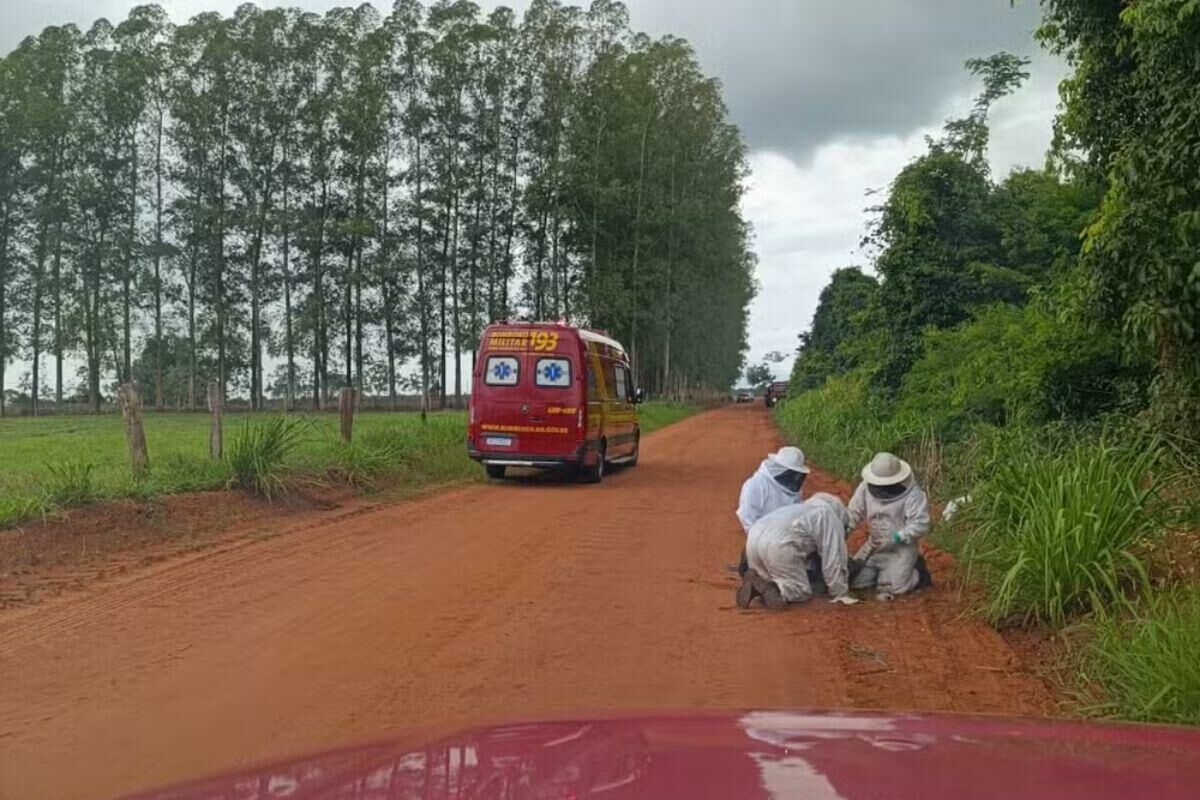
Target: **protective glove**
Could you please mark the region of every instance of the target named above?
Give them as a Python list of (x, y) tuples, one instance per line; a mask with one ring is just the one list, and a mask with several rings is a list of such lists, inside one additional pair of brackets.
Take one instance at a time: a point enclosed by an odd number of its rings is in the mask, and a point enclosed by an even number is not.
[(898, 532), (893, 532), (891, 536), (891, 542), (898, 545), (905, 541), (903, 536)]
[(849, 605), (859, 604), (859, 600), (849, 595), (844, 595), (833, 599), (829, 602), (836, 604)]

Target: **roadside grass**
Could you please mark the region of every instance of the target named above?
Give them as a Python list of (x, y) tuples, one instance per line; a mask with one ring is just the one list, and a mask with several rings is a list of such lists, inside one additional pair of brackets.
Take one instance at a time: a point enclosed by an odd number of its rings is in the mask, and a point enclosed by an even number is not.
[[(208, 457), (208, 416), (203, 414), (147, 414), (144, 419), (151, 468), (141, 480), (133, 479), (120, 416), (110, 415), (5, 419), (0, 426), (0, 529), (65, 508), (103, 500), (218, 489), (233, 485), (275, 494), (290, 480), (327, 480), (353, 448), (357, 478), (368, 472), (416, 486), (475, 476), (463, 444), (465, 413), (453, 411), (430, 414), (425, 426), (414, 413), (362, 412), (355, 416), (354, 445), (348, 447), (339, 439), (336, 414), (229, 414), (225, 418), (226, 460), (214, 461)], [(278, 441), (262, 440), (263, 427), (286, 426), (291, 433), (281, 451)], [(238, 449), (244, 435), (258, 438), (255, 447)]]
[[(133, 477), (120, 416), (112, 415), (16, 418), (0, 421), (0, 529), (87, 503), (120, 498), (148, 498), (160, 495), (235, 487), (272, 497), (299, 483), (345, 484), (365, 493), (392, 487), (407, 489), (481, 478), (481, 470), (465, 455), (465, 412), (449, 411), (430, 414), (424, 425), (416, 413), (362, 412), (355, 416), (353, 443), (342, 443), (335, 414), (228, 414), (225, 419), (225, 460), (214, 461), (208, 457), (209, 420), (206, 414), (146, 414), (144, 419), (151, 468), (139, 481)], [(644, 432), (660, 429), (694, 413), (699, 409), (683, 404), (651, 402), (639, 407)]]
[(1124, 613), (1099, 613), (1085, 626), (1086, 642), (1081, 658), (1080, 683), (1083, 688), (1083, 708), (1093, 714), (1141, 721), (1200, 725), (1200, 589), (1193, 586), (1151, 596)]
[(700, 411), (698, 407), (682, 403), (660, 402), (643, 403), (639, 408), (639, 419), (643, 433), (649, 433), (680, 421)]
[(1161, 530), (1153, 468), (1162, 456), (1157, 440), (1132, 441), (1119, 445), (1083, 437), (1062, 449), (1031, 447), (1007, 450), (957, 521), (956, 528), (970, 532), (960, 539), (968, 580), (977, 579), (985, 591), (983, 613), (995, 626), (1045, 624), (1059, 629), (1080, 613), (1101, 611), (1131, 591), (1148, 587), (1145, 548)]

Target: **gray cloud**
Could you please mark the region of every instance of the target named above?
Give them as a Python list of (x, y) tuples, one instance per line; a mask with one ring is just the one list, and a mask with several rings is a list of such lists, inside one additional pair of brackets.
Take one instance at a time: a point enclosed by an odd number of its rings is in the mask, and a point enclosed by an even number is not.
[(752, 148), (777, 149), (806, 161), (820, 142), (847, 135), (903, 134), (929, 122), (948, 96), (975, 91), (962, 63), (968, 58), (1004, 50), (1037, 57), (1037, 70), (1058, 69), (1050, 58), (1040, 55), (1032, 35), (1041, 13), (1036, 2), (1023, 2), (1014, 7), (1006, 0), (750, 0), (634, 0), (630, 4), (635, 23), (659, 33), (674, 32), (692, 41), (703, 64), (725, 82), (727, 103)]

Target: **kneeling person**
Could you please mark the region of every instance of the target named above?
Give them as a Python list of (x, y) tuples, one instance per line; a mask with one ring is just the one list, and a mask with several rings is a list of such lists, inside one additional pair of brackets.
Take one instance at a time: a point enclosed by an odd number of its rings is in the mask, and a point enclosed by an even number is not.
[(862, 564), (851, 582), (854, 589), (875, 588), (880, 598), (886, 600), (932, 583), (918, 546), (918, 540), (930, 530), (929, 506), (925, 493), (917, 484), (908, 463), (889, 453), (878, 453), (862, 471), (863, 480), (857, 488), (848, 506), (851, 529), (866, 519), (869, 530), (868, 540), (855, 556), (855, 562)]
[(760, 597), (768, 608), (778, 608), (810, 599), (814, 594), (807, 568), (809, 556), (819, 556), (825, 584), (835, 602), (849, 601), (848, 590), (846, 538), (849, 522), (847, 510), (839, 499), (827, 493), (817, 493), (804, 503), (784, 507), (767, 515), (754, 524), (749, 531), (746, 554), (749, 567), (736, 594), (737, 605), (745, 609), (755, 597)]

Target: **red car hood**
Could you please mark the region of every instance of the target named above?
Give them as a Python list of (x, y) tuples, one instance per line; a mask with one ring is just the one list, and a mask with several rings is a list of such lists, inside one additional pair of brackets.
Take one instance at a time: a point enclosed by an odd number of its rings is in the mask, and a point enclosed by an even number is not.
[(606, 798), (804, 798), (812, 800), (876, 800), (994, 798), (1006, 800), (1133, 798), (1176, 800), (1200, 798), (1200, 731), (1180, 728), (949, 716), (760, 712), (716, 716), (666, 716), (503, 725), (478, 729), (430, 742), (397, 741), (319, 755), (139, 796), (138, 800), (303, 800), (564, 799), (596, 795)]

